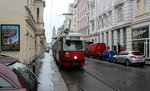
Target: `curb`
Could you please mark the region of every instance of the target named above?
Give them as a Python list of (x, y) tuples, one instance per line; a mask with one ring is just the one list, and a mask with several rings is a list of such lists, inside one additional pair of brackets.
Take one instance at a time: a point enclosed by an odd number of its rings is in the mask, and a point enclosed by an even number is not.
[(150, 66), (150, 60), (149, 59), (145, 61), (145, 65), (146, 65)]

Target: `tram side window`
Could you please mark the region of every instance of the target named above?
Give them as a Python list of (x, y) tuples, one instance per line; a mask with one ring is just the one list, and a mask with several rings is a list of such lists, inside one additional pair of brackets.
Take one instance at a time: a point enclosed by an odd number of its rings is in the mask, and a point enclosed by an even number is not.
[(73, 41), (67, 40), (66, 43), (66, 47), (64, 47), (68, 50), (82, 50), (83, 48), (83, 46), (82, 41)]

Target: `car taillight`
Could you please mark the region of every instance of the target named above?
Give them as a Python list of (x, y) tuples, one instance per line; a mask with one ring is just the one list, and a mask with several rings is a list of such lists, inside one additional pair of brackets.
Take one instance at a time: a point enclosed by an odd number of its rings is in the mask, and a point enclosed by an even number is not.
[(135, 56), (130, 56), (130, 58), (135, 58)]
[(69, 52), (65, 52), (65, 57), (70, 57), (70, 53)]

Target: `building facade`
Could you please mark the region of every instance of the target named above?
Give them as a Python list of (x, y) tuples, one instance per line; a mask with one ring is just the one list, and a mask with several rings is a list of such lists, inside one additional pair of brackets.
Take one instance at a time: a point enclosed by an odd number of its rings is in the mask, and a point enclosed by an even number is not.
[(90, 34), (89, 27), (89, 0), (77, 0), (75, 6), (76, 4), (77, 9), (76, 13), (77, 13), (76, 19), (77, 25), (77, 31), (82, 34), (84, 35), (84, 37), (85, 41), (89, 41)]
[(126, 49), (131, 49), (131, 25), (130, 27), (131, 21), (131, 17), (130, 4), (130, 0), (91, 0), (89, 4), (90, 4), (90, 34), (92, 35), (91, 40), (95, 43), (99, 42), (104, 43), (112, 49), (118, 51), (120, 51), (120, 48), (123, 47), (128, 48)]
[(1, 46), (1, 54), (3, 54), (14, 57), (19, 58), (20, 61), (24, 63), (28, 64), (32, 62), (32, 60), (36, 59), (36, 57), (38, 57), (44, 49), (45, 45), (45, 40), (46, 40), (44, 32), (45, 32), (44, 28), (43, 15), (43, 11), (45, 6), (45, 2), (41, 0), (12, 0), (1, 0), (0, 7), (0, 11), (1, 11), (0, 15), (1, 33), (1, 42), (0, 40)]
[(122, 47), (124, 47), (128, 50), (137, 50), (142, 52), (148, 59), (150, 56), (149, 50), (150, 48), (149, 43), (150, 33), (149, 35), (150, 25), (150, 0), (90, 0), (89, 4), (90, 6), (90, 30), (90, 36), (91, 34), (90, 40), (94, 42), (95, 43), (99, 42), (102, 43), (102, 42), (107, 44), (110, 48), (119, 52)]
[(132, 45), (131, 46), (133, 50), (137, 50), (142, 52), (147, 57), (145, 58), (150, 58), (150, 41), (149, 43), (150, 39), (149, 41), (150, 37), (150, 0), (131, 0), (131, 17), (132, 15), (131, 19), (132, 21), (131, 28), (132, 30), (131, 35), (132, 33), (131, 43)]
[(70, 31), (75, 32), (76, 32), (76, 11), (74, 7), (74, 3), (71, 3), (69, 4), (68, 13), (67, 13), (62, 14), (65, 16), (65, 20), (63, 26), (60, 28), (63, 28), (62, 34), (63, 33), (65, 29), (70, 29)]

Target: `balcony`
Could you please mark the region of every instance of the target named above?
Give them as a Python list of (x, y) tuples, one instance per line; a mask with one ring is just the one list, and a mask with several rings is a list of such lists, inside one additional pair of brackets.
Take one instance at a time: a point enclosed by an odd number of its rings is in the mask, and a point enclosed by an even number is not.
[(37, 29), (35, 33), (36, 36), (41, 36), (45, 35), (45, 30), (43, 29)]
[(46, 37), (45, 36), (41, 36), (40, 39), (41, 41), (40, 42), (44, 44), (46, 40)]

